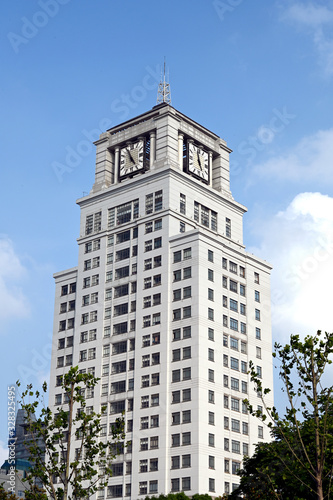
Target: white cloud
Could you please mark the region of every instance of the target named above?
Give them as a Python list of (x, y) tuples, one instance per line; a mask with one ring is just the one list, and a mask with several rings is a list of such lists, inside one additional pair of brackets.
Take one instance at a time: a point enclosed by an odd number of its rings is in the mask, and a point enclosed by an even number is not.
[(299, 183), (300, 180), (309, 182), (321, 182), (324, 184), (333, 184), (333, 129), (321, 130), (310, 136), (302, 138), (297, 145), (284, 154), (270, 159), (262, 164), (258, 164), (254, 167), (253, 172), (263, 178), (274, 178), (286, 181), (295, 181)]
[(19, 258), (16, 254), (11, 240), (4, 236), (0, 236), (0, 326), (7, 320), (11, 318), (28, 316), (29, 308), (28, 302), (20, 286), (20, 281), (24, 278), (26, 271)]
[(0, 465), (1, 467), (4, 462), (4, 461), (8, 459), (8, 448), (6, 444), (2, 441), (0, 439)]
[(325, 31), (326, 28), (330, 29), (330, 25), (333, 25), (333, 10), (326, 6), (313, 2), (294, 2), (291, 6), (289, 3), (283, 14), (282, 19), (293, 23), (302, 28), (306, 28), (313, 38), (313, 42), (319, 56), (319, 63), (324, 70), (325, 73), (329, 76), (333, 75), (333, 41), (330, 30), (328, 35)]
[(333, 274), (333, 198), (319, 193), (302, 193), (297, 195), (285, 210), (279, 212), (269, 220), (257, 221), (256, 226), (260, 228), (261, 246), (249, 251), (263, 256), (273, 265), (272, 280), (272, 316), (273, 336), (281, 342), (287, 341), (291, 333), (314, 334), (318, 329), (332, 331), (333, 325), (332, 291), (331, 278)]

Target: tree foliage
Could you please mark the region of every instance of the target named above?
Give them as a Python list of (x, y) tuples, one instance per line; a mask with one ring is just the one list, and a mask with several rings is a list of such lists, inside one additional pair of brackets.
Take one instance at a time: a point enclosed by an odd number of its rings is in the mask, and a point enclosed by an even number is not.
[[(30, 384), (22, 394), (20, 402), (26, 416), (28, 434), (34, 437), (26, 443), (30, 453), (31, 468), (26, 480), (31, 489), (36, 483), (42, 485), (49, 497), (55, 500), (80, 499), (88, 497), (100, 487), (106, 486), (108, 478), (112, 475), (111, 464), (116, 454), (117, 443), (124, 438), (124, 418), (118, 418), (112, 429), (112, 441), (105, 442), (99, 439), (102, 414), (86, 411), (85, 390), (94, 388), (98, 381), (92, 374), (79, 373), (78, 367), (72, 367), (63, 377), (62, 387), (65, 400), (67, 404), (57, 409), (57, 413), (53, 414), (49, 407), (43, 405), (47, 386), (44, 381), (42, 392), (34, 391)], [(40, 445), (41, 440), (45, 447), (45, 451)], [(75, 442), (75, 450), (71, 449)]]
[[(302, 342), (298, 335), (292, 335), (289, 344), (283, 346), (276, 344), (273, 356), (280, 361), (279, 373), (288, 402), (284, 416), (280, 417), (275, 407), (266, 407), (265, 402), (265, 395), (269, 393), (270, 389), (263, 389), (261, 381), (254, 369), (254, 364), (250, 364), (251, 376), (265, 408), (265, 412), (256, 410), (248, 403), (250, 413), (263, 420), (270, 419), (269, 423), (275, 442), (258, 445), (254, 456), (244, 462), (244, 469), (240, 471), (241, 485), (232, 498), (242, 493), (249, 495), (251, 485), (260, 484), (265, 495), (258, 498), (266, 498), (271, 497), (287, 499), (292, 498), (302, 498), (323, 500), (331, 498), (332, 491), (333, 457), (333, 386), (325, 386), (323, 380), (328, 365), (332, 363), (333, 345), (333, 334), (317, 332), (316, 336), (307, 336)], [(288, 496), (288, 489), (294, 491), (296, 496)], [(252, 495), (245, 498), (257, 498)]]

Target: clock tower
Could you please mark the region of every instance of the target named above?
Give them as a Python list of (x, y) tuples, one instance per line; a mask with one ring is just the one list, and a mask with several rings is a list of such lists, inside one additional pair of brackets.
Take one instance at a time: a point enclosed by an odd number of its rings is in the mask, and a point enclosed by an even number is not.
[(239, 480), (237, 473), (244, 457), (253, 454), (255, 442), (269, 439), (269, 430), (259, 421), (248, 415), (245, 399), (259, 409), (260, 401), (252, 386), (248, 372), (250, 359), (254, 362), (265, 387), (273, 388), (271, 345), (270, 290), (270, 264), (246, 251), (243, 241), (243, 216), (247, 209), (232, 197), (229, 180), (229, 156), (231, 152), (225, 140), (163, 101), (145, 113), (106, 130), (96, 142), (95, 181), (89, 194), (77, 201), (81, 210), (80, 229), (78, 237), (79, 259), (76, 267), (55, 274), (56, 292), (49, 406), (54, 410), (61, 404), (66, 405), (60, 382), (69, 367), (78, 365), (80, 370), (92, 373), (100, 379), (99, 385), (86, 395), (87, 410), (99, 412), (102, 405), (108, 409), (102, 417), (101, 440), (109, 439), (115, 419), (124, 414), (127, 446), (121, 448), (112, 465), (113, 473), (106, 487), (100, 487), (95, 499), (125, 498), (129, 500), (183, 491), (190, 496), (197, 493), (215, 496), (231, 492)]
[(224, 140), (165, 103), (155, 106), (151, 111), (113, 128), (102, 134), (99, 140), (95, 142), (97, 149), (95, 183), (93, 187), (93, 193), (128, 180), (138, 175), (147, 175), (149, 179), (153, 174), (164, 169), (166, 165), (174, 171), (184, 174), (184, 178), (190, 178), (211, 187), (215, 191), (222, 192), (226, 197), (231, 197), (229, 182), (229, 155), (231, 151)]

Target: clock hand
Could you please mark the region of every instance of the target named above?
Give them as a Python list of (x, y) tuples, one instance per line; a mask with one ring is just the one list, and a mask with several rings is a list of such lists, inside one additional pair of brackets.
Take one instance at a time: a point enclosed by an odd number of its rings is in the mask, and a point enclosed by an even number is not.
[(201, 158), (198, 150), (197, 152), (197, 156), (200, 169), (202, 170)]
[(132, 156), (130, 151), (128, 150), (127, 149), (130, 159), (132, 162), (133, 163), (135, 164), (135, 161)]

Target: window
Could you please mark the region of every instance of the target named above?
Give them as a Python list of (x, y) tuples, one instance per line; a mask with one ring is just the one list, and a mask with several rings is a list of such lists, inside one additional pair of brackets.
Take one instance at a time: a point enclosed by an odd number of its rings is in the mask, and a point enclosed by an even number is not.
[(232, 291), (236, 293), (237, 293), (237, 282), (233, 281), (234, 280), (229, 280), (229, 285), (230, 291)]
[(230, 219), (226, 217), (225, 222), (225, 231), (226, 237), (231, 238), (231, 221)]
[(191, 401), (191, 389), (183, 389), (182, 394), (183, 398), (183, 402), (190, 401)]
[(240, 312), (242, 315), (246, 315), (246, 308), (245, 304), (242, 304), (241, 302), (240, 307)]
[(185, 326), (187, 327), (183, 327), (183, 339), (190, 338), (191, 338), (191, 326)]
[(147, 416), (143, 417), (142, 416), (140, 421), (141, 423), (140, 428), (143, 429), (148, 429), (149, 425), (149, 417)]
[(173, 281), (180, 281), (181, 279), (181, 270), (177, 270), (173, 272)]
[(189, 477), (183, 477), (182, 480), (182, 490), (185, 491), (189, 491), (191, 488), (191, 478)]
[(247, 363), (245, 361), (241, 361), (241, 372), (243, 373), (247, 373)]
[(227, 355), (223, 355), (223, 365), (224, 367), (228, 367), (228, 357)]
[(215, 396), (214, 391), (209, 390), (208, 393), (208, 402), (212, 404), (216, 403), (215, 402)]
[(238, 331), (238, 320), (234, 319), (235, 318), (230, 318), (230, 329), (236, 331)]
[(160, 364), (160, 353), (152, 353), (152, 365), (155, 365)]
[(247, 443), (243, 443), (243, 455), (248, 456), (249, 454), (249, 448)]
[(215, 492), (215, 479), (211, 478), (209, 478), (209, 491), (211, 492)]
[(239, 455), (240, 451), (240, 442), (235, 440), (232, 440), (232, 452), (234, 453), (238, 453)]
[(183, 368), (183, 380), (190, 380), (191, 378), (191, 367), (185, 367), (187, 368)]
[(175, 251), (173, 254), (173, 262), (176, 263), (181, 261), (181, 251), (179, 250), (180, 251)]
[(173, 370), (172, 373), (172, 382), (179, 382), (181, 379), (181, 374), (180, 369), (176, 370)]
[(159, 394), (152, 394), (151, 397), (151, 406), (159, 406)]
[(157, 249), (162, 247), (162, 237), (157, 237), (159, 238), (155, 238), (154, 241), (154, 249)]
[(248, 382), (243, 381), (241, 382), (242, 388), (242, 393), (246, 394), (248, 392), (247, 383)]
[(208, 423), (211, 425), (215, 425), (215, 416), (214, 412), (208, 412)]
[(230, 365), (231, 369), (236, 370), (238, 371), (239, 369), (239, 360), (236, 358), (230, 357)]
[(161, 274), (157, 275), (154, 275), (153, 278), (153, 285), (154, 287), (160, 285), (161, 285)]
[(130, 276), (129, 275), (129, 266), (124, 266), (126, 267), (119, 268), (115, 270), (115, 279), (119, 279)]
[(238, 399), (231, 397), (231, 410), (236, 411), (240, 412), (239, 411), (239, 399)]
[[(176, 479), (171, 479), (171, 490), (172, 492), (176, 492), (180, 491), (180, 479), (178, 478), (174, 478)], [(177, 468), (175, 467), (174, 467), (172, 468)]]
[(175, 403), (180, 403), (180, 391), (173, 391), (171, 395), (172, 397), (172, 401), (173, 405)]
[(259, 284), (260, 280), (259, 279), (259, 273), (255, 272), (254, 273), (254, 282), (257, 284)]
[(180, 207), (179, 207), (181, 215), (182, 214), (186, 214), (186, 196), (184, 194), (180, 193)]
[(159, 256), (155, 256), (154, 259), (154, 269), (155, 267), (159, 267), (163, 264), (160, 263), (162, 263), (162, 259), (161, 255), (157, 255)]
[(150, 258), (145, 260), (144, 261), (144, 270), (148, 270), (152, 269), (152, 259)]
[(191, 317), (191, 306), (187, 306), (183, 308), (183, 319), (185, 319)]
[(230, 348), (238, 351), (239, 349), (239, 343), (238, 339), (231, 337), (230, 338)]
[(245, 285), (240, 284), (240, 288), (239, 292), (241, 296), (245, 296)]
[(231, 377), (231, 389), (237, 391), (239, 391), (239, 380), (233, 377)]
[(183, 350), (183, 359), (187, 359), (191, 358), (191, 346), (187, 346), (189, 347), (184, 347)]
[(147, 489), (147, 483), (146, 481), (144, 482), (139, 482), (139, 494), (142, 495), (147, 495), (148, 490)]
[(210, 288), (208, 288), (208, 300), (214, 301), (214, 290)]
[(229, 379), (228, 375), (223, 375), (223, 379), (224, 387), (229, 387)]
[(209, 433), (208, 436), (208, 442), (209, 446), (214, 447), (215, 445), (215, 435), (211, 433)]
[(242, 278), (245, 278), (245, 268), (243, 266), (239, 266), (239, 273)]
[(183, 269), (183, 279), (187, 279), (191, 278), (191, 267), (187, 267)]
[(150, 424), (151, 428), (154, 428), (159, 427), (159, 415), (152, 415), (151, 418), (151, 420)]
[(229, 419), (228, 417), (224, 417), (224, 429), (228, 430), (229, 428)]
[(256, 369), (256, 373), (258, 378), (262, 378), (262, 370), (261, 366), (257, 366)]
[(179, 361), (181, 358), (181, 351), (180, 349), (176, 349), (172, 351), (172, 361)]
[(231, 261), (229, 261), (229, 271), (233, 273), (237, 274), (237, 264)]
[(256, 349), (256, 357), (259, 359), (261, 359), (261, 348), (257, 346)]
[(172, 434), (171, 439), (171, 445), (172, 447), (176, 447), (180, 446), (180, 435), (179, 433), (177, 434)]
[(154, 230), (157, 231), (161, 229), (162, 229), (162, 219), (156, 219), (154, 222)]
[(151, 326), (151, 316), (149, 315), (145, 316), (143, 316), (143, 328), (145, 328)]
[(189, 432), (186, 432), (182, 433), (182, 444), (183, 446), (190, 445), (191, 443), (191, 433)]
[(224, 449), (225, 451), (229, 451), (229, 440), (228, 438), (224, 438)]
[(260, 292), (256, 290), (255, 291), (255, 300), (256, 302), (260, 302)]
[[(158, 481), (156, 480), (151, 480), (153, 481), (149, 481), (149, 492), (150, 494), (155, 493), (157, 493), (158, 489)], [(151, 471), (158, 470), (158, 459), (155, 460), (157, 464), (157, 469), (154, 469), (150, 468)], [(152, 460), (150, 460), (150, 463), (152, 463)]]
[(240, 463), (235, 461), (232, 461), (232, 474), (237, 474), (240, 468)]
[(246, 324), (242, 322), (240, 324), (240, 330), (242, 334), (246, 334)]
[(183, 299), (190, 298), (191, 296), (191, 286), (188, 286), (183, 288)]
[(172, 313), (172, 320), (175, 321), (179, 321), (181, 318), (181, 309), (174, 309)]
[(208, 369), (208, 379), (210, 382), (214, 382), (214, 370), (210, 369)]
[(208, 249), (208, 260), (209, 262), (213, 262), (214, 260), (214, 253), (213, 251)]
[(186, 410), (182, 412), (182, 422), (183, 424), (190, 423), (191, 421), (191, 410)]
[(212, 321), (214, 321), (214, 309), (210, 308), (208, 308), (208, 319)]
[(208, 339), (214, 341), (214, 329), (210, 328), (208, 328)]
[(256, 339), (261, 340), (261, 330), (260, 328), (256, 328)]
[(214, 281), (214, 271), (210, 269), (208, 269), (208, 280), (213, 281)]
[(228, 278), (225, 276), (223, 276), (222, 279), (222, 284), (224, 288), (227, 288), (228, 286)]
[(214, 350), (210, 348), (208, 348), (208, 360), (210, 361), (214, 361)]
[(114, 485), (112, 486), (108, 486), (107, 495), (109, 497), (113, 498), (122, 497), (123, 495), (123, 490), (122, 485)]
[(248, 435), (248, 423), (246, 422), (242, 422), (242, 432), (244, 435)]
[(264, 435), (263, 437), (263, 426), (258, 426), (258, 438), (263, 439)]
[(226, 473), (230, 473), (230, 463), (229, 459), (225, 459), (224, 462), (224, 472)]
[[(66, 320), (63, 320), (59, 322), (59, 331), (64, 331), (66, 328)], [(83, 317), (85, 315), (82, 315), (82, 319)], [(87, 317), (88, 318), (88, 314)], [(87, 320), (88, 323), (88, 319)]]
[(255, 319), (259, 321), (260, 321), (260, 310), (256, 309), (255, 310)]
[(236, 419), (231, 419), (231, 430), (235, 432), (240, 432), (240, 421)]

